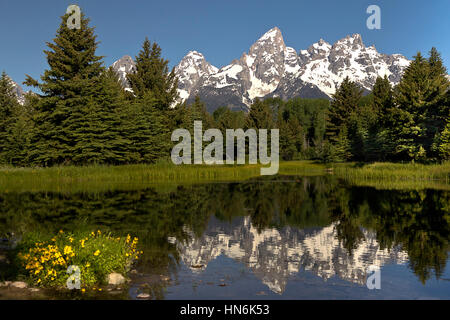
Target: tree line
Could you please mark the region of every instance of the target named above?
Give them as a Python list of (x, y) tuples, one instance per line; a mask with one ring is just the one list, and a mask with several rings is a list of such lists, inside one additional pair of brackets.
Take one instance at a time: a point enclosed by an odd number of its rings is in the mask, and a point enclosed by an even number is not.
[(170, 134), (177, 128), (193, 129), (193, 120), (201, 120), (204, 128), (232, 129), (243, 128), (278, 128), (280, 132), (280, 154), (283, 160), (302, 159), (314, 159), (325, 161), (442, 161), (450, 158), (450, 104), (449, 81), (441, 57), (433, 47), (428, 58), (424, 58), (419, 52), (407, 68), (399, 84), (393, 88), (387, 77), (377, 78), (372, 92), (364, 97), (361, 88), (347, 77), (338, 88), (331, 100), (294, 98), (285, 102), (278, 98), (256, 99), (247, 113), (222, 107), (209, 114), (204, 103), (197, 97), (192, 104), (178, 103), (178, 80), (173, 69), (169, 70), (168, 61), (163, 58), (160, 47), (146, 39), (136, 58), (136, 70), (127, 76), (132, 92), (124, 90), (115, 71), (103, 66), (103, 57), (95, 55), (98, 44), (93, 27), (89, 27), (89, 19), (82, 15), (80, 29), (69, 29), (65, 23), (69, 15), (64, 15), (53, 43), (48, 43), (49, 49), (44, 51), (49, 67), (38, 81), (28, 76), (24, 84), (37, 88), (40, 94), (26, 94), (25, 104), (18, 104), (10, 78), (3, 71), (0, 81), (0, 165), (33, 166), (152, 163), (169, 158), (172, 145)]

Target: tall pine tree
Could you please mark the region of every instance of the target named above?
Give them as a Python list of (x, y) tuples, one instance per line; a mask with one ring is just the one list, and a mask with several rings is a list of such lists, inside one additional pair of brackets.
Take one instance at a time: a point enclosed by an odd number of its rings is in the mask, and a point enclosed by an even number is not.
[(9, 142), (11, 134), (10, 130), (15, 121), (16, 112), (19, 107), (19, 102), (18, 104), (17, 98), (14, 92), (14, 88), (11, 80), (3, 70), (0, 80), (0, 164), (11, 164), (11, 153), (10, 146)]
[(81, 27), (77, 29), (69, 29), (66, 22), (70, 14), (61, 17), (61, 23), (53, 43), (48, 43), (49, 50), (44, 51), (50, 68), (41, 76), (42, 84), (28, 76), (25, 84), (37, 87), (41, 90), (42, 95), (36, 107), (36, 114), (34, 118), (35, 127), (31, 142), (30, 159), (33, 164), (42, 165), (104, 163), (120, 163), (124, 162), (123, 148), (127, 143), (113, 126), (117, 123), (117, 106), (116, 101), (111, 101), (118, 96), (112, 93), (102, 62), (102, 57), (95, 54), (98, 44), (93, 28), (88, 26), (89, 20), (82, 13), (81, 20)]
[(409, 66), (407, 67), (403, 76), (395, 91), (395, 101), (398, 109), (393, 115), (391, 126), (393, 135), (398, 143), (396, 152), (401, 159), (406, 159), (418, 160), (428, 158), (435, 158), (437, 149), (434, 145), (436, 138), (444, 128), (446, 116), (448, 116), (448, 110), (444, 104), (446, 91), (448, 90), (448, 81), (445, 76), (445, 70), (442, 66), (440, 58), (435, 49), (432, 49), (429, 60), (425, 59), (419, 52)]
[(135, 72), (127, 75), (128, 80), (130, 84), (134, 94), (138, 98), (142, 98), (150, 92), (154, 97), (156, 99), (158, 108), (165, 110), (169, 109), (178, 97), (177, 86), (178, 88), (178, 80), (175, 74), (174, 67), (169, 73), (168, 66), (168, 61), (161, 57), (161, 49), (156, 42), (151, 44), (147, 37), (144, 42), (141, 50), (136, 58), (136, 68)]
[[(327, 131), (326, 133), (331, 143), (336, 145), (337, 157), (341, 160), (349, 160), (351, 156), (350, 135), (356, 136), (358, 127), (351, 123), (352, 118), (359, 109), (359, 103), (362, 96), (362, 89), (357, 84), (346, 77), (336, 91), (333, 97), (327, 117)], [(348, 128), (353, 128), (353, 131), (349, 132)]]

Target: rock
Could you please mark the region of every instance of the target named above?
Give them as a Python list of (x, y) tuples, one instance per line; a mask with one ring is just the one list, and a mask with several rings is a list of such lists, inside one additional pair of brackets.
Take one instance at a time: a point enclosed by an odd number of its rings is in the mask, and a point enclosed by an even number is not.
[(8, 286), (13, 282), (9, 281), (5, 281), (3, 284), (3, 286)]
[(38, 292), (41, 290), (38, 288), (30, 288), (30, 291), (33, 292)]
[(118, 285), (122, 284), (126, 282), (126, 280), (123, 275), (122, 275), (118, 273), (112, 273), (110, 274), (109, 274), (107, 279), (108, 283), (108, 284), (113, 285)]
[(25, 282), (19, 281), (14, 281), (16, 282), (12, 282), (11, 285), (13, 287), (21, 289), (27, 288), (27, 284)]
[(146, 293), (139, 293), (141, 294), (137, 295), (137, 298), (140, 299), (149, 299), (150, 297), (150, 295)]

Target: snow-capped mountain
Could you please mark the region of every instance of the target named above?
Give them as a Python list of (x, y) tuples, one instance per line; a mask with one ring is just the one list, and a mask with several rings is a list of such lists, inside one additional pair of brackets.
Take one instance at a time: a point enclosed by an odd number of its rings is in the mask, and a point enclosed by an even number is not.
[[(233, 60), (230, 64), (219, 69), (208, 63), (203, 55), (195, 51), (189, 52), (175, 68), (176, 73), (179, 78), (179, 88), (180, 100), (190, 102), (198, 95), (206, 104), (209, 111), (213, 111), (220, 106), (226, 105), (237, 108), (246, 109), (257, 98), (276, 96), (286, 99), (295, 97), (314, 98), (330, 98), (344, 78), (348, 76), (368, 92), (372, 89), (377, 77), (387, 75), (393, 86), (398, 83), (404, 70), (408, 66), (410, 61), (400, 54), (387, 55), (378, 53), (374, 46), (366, 47), (359, 34), (348, 36), (331, 45), (322, 39), (311, 45), (308, 49), (297, 52), (294, 48), (286, 46), (280, 30), (276, 27), (268, 31), (251, 46), (248, 52), (243, 54), (240, 59)], [(122, 80), (135, 64), (128, 55), (114, 63), (113, 67), (118, 70)]]
[(189, 229), (184, 230), (192, 236), (188, 242), (180, 242), (175, 238), (168, 238), (169, 242), (176, 244), (181, 258), (185, 265), (195, 273), (204, 271), (210, 262), (222, 255), (244, 264), (272, 291), (281, 294), (284, 290), (290, 277), (304, 270), (311, 272), (325, 280), (335, 276), (347, 281), (361, 285), (365, 285), (368, 267), (372, 265), (380, 267), (386, 264), (404, 264), (408, 262), (408, 254), (398, 246), (381, 249), (374, 233), (367, 230), (363, 230), (364, 237), (351, 254), (346, 250), (338, 239), (335, 222), (327, 227), (305, 230), (288, 227), (281, 229), (270, 228), (259, 232), (252, 223), (249, 217), (235, 219), (232, 223), (222, 222), (213, 217), (209, 223), (207, 229), (201, 237), (197, 237)]
[(317, 85), (321, 91), (330, 96), (335, 92), (337, 87), (346, 76), (361, 85), (361, 87), (369, 91), (371, 90), (378, 76), (384, 77), (386, 74), (393, 85), (398, 83), (404, 70), (409, 64), (409, 60), (398, 54), (390, 55), (386, 55), (378, 53), (375, 46), (365, 47), (359, 34), (354, 34), (338, 41), (333, 46), (321, 39), (306, 50), (299, 51), (299, 59), (303, 62), (302, 69), (297, 75), (302, 81)]
[(184, 101), (185, 99), (189, 98), (190, 93), (195, 85), (198, 83), (199, 79), (203, 77), (207, 77), (218, 72), (218, 68), (213, 66), (205, 60), (204, 56), (196, 51), (190, 51), (180, 62), (175, 68), (175, 72), (179, 80), (179, 93), (180, 99)]
[(23, 105), (25, 102), (25, 93), (20, 85), (14, 81), (8, 76), (7, 76), (10, 81), (11, 85), (12, 85), (14, 94), (16, 95), (17, 99), (18, 102)]
[(116, 71), (118, 75), (122, 85), (126, 90), (130, 90), (130, 87), (126, 78), (127, 74), (132, 73), (135, 69), (135, 62), (130, 56), (126, 55), (120, 59), (113, 63), (112, 68)]

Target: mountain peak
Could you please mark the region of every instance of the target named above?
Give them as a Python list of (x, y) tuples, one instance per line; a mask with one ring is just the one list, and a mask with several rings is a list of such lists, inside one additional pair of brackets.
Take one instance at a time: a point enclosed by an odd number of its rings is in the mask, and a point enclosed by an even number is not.
[(129, 63), (134, 63), (134, 61), (131, 56), (127, 55), (124, 55), (124, 56), (120, 58), (120, 59), (115, 62), (114, 62), (113, 66), (114, 64)]
[(197, 57), (204, 58), (204, 55), (201, 53), (197, 51), (193, 50), (191, 51), (189, 51), (187, 55), (186, 54), (185, 58), (188, 57)]
[(273, 42), (277, 40), (278, 39), (283, 39), (281, 31), (278, 27), (274, 27), (268, 31), (262, 36), (258, 39), (258, 43), (260, 41), (271, 41)]
[(364, 46), (361, 35), (357, 33), (356, 33), (352, 35), (347, 35), (346, 37), (339, 40), (334, 44), (336, 45), (344, 45), (350, 47), (362, 47)]
[(280, 53), (284, 51), (286, 47), (284, 41), (283, 37), (279, 28), (275, 27), (268, 31), (254, 43), (251, 47), (249, 51), (249, 55), (255, 55), (257, 56), (264, 55), (267, 53)]
[(128, 55), (124, 55), (124, 56), (115, 62), (113, 63), (112, 67), (115, 72), (119, 75), (119, 78), (123, 87), (125, 88), (129, 88), (129, 86), (127, 78), (127, 74), (128, 74), (132, 73), (135, 69), (136, 65), (133, 59)]
[(353, 34), (351, 37), (353, 40), (353, 42), (358, 44), (363, 45), (362, 38), (360, 34), (356, 33), (357, 34)]

